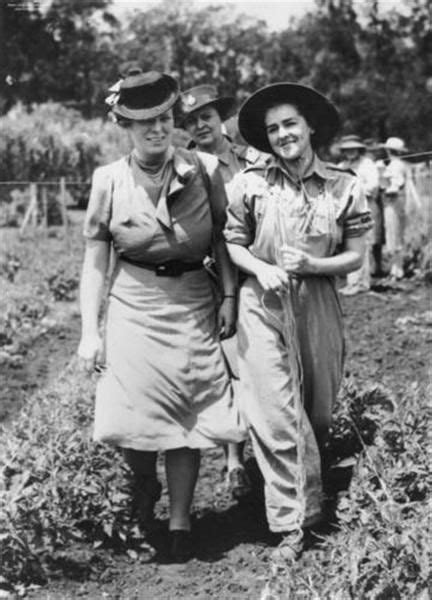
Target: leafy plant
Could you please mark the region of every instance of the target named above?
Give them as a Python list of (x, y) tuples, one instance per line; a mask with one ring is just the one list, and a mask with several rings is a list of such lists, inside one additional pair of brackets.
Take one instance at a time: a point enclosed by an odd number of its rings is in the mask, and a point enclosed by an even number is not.
[(76, 291), (79, 285), (79, 279), (77, 274), (66, 274), (64, 269), (62, 268), (55, 273), (47, 278), (49, 290), (56, 301), (71, 301), (76, 299)]
[(77, 364), (73, 363), (56, 384), (47, 394), (39, 394), (32, 404), (22, 410), (19, 420), (7, 437), (7, 444), (2, 471), (2, 482), (0, 498), (0, 539), (2, 543), (0, 553), (1, 575), (11, 583), (46, 582), (51, 569), (55, 566), (55, 558), (72, 543), (88, 541), (96, 548), (105, 544), (115, 548), (136, 548), (143, 542), (136, 524), (131, 520), (128, 508), (129, 482), (123, 460), (115, 450), (91, 442), (91, 422), (92, 382), (87, 381), (77, 370)]
[[(276, 593), (283, 589), (281, 597), (293, 599), (314, 598), (337, 600), (353, 599), (376, 600), (415, 598), (427, 599), (430, 574), (430, 553), (431, 525), (428, 504), (432, 490), (432, 478), (427, 451), (428, 428), (431, 415), (429, 390), (414, 385), (407, 388), (405, 401), (393, 406), (393, 410), (377, 420), (373, 444), (369, 446), (360, 438), (362, 449), (349, 490), (338, 500), (338, 533), (320, 537), (313, 550), (291, 568), (279, 571), (270, 578), (268, 588)], [(357, 395), (361, 423), (363, 411), (382, 405), (382, 391), (376, 398), (371, 390), (354, 393), (351, 387), (351, 400)], [(344, 427), (348, 430), (345, 408), (342, 407)], [(353, 422), (354, 430), (361, 431)], [(371, 431), (366, 427), (366, 435)]]

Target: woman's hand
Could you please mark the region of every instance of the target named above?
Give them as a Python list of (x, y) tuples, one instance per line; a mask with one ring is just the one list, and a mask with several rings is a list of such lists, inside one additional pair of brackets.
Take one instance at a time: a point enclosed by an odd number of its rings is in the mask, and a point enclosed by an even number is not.
[(231, 337), (235, 334), (236, 330), (237, 308), (237, 302), (235, 297), (227, 297), (223, 299), (218, 312), (218, 323), (220, 335), (220, 340), (226, 339)]
[(105, 359), (104, 346), (101, 337), (97, 334), (92, 335), (86, 335), (82, 337), (78, 349), (78, 355), (86, 371), (89, 373), (96, 371), (101, 372), (105, 367)]
[(281, 250), (281, 257), (283, 269), (288, 273), (292, 273), (302, 275), (314, 273), (315, 271), (314, 257), (303, 251), (294, 247), (288, 246), (284, 246)]
[(265, 291), (273, 291), (277, 292), (282, 290), (288, 283), (288, 275), (283, 269), (278, 266), (262, 262), (255, 270), (255, 274), (258, 281)]

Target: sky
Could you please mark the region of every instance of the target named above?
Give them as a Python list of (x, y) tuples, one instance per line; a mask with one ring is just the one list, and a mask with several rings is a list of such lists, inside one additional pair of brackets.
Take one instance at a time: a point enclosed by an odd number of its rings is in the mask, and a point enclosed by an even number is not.
[[(286, 28), (291, 18), (297, 18), (303, 16), (307, 11), (314, 10), (315, 4), (314, 0), (224, 0), (194, 0), (194, 4), (232, 4), (233, 8), (236, 13), (242, 12), (266, 21), (269, 28), (276, 31), (281, 30)], [(136, 9), (146, 9), (156, 4), (161, 0), (114, 0), (114, 6), (119, 12)], [(383, 9), (396, 7), (403, 0), (380, 0), (380, 4)], [(360, 7), (364, 0), (355, 0), (355, 3)]]
[[(194, 0), (194, 4), (198, 5), (203, 4), (232, 4), (233, 8), (236, 13), (245, 13), (258, 18), (265, 20), (270, 29), (275, 30), (279, 30), (283, 29), (288, 25), (290, 18), (302, 16), (309, 9), (314, 8), (314, 0), (269, 0), (265, 1), (259, 0)], [(135, 9), (145, 9), (158, 3), (158, 0), (114, 0), (114, 5), (119, 11)]]

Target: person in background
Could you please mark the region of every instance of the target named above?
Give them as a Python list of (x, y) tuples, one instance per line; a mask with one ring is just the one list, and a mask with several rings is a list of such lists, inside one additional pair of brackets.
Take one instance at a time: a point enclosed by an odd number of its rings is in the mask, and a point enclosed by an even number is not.
[(370, 290), (371, 280), (371, 251), (374, 245), (376, 246), (380, 236), (379, 229), (380, 225), (378, 199), (379, 189), (379, 176), (378, 169), (373, 159), (366, 155), (366, 146), (358, 135), (347, 135), (340, 140), (339, 149), (344, 158), (340, 165), (343, 169), (350, 169), (357, 175), (365, 193), (374, 223), (374, 227), (367, 235), (366, 239), (367, 243), (367, 247), (361, 267), (357, 270), (347, 274), (346, 285), (338, 291), (344, 295), (354, 295), (360, 292), (364, 292)]
[(384, 217), (386, 237), (386, 243), (385, 247), (389, 257), (390, 267), (390, 278), (396, 280), (402, 279), (404, 275), (403, 265), (404, 245), (404, 237), (406, 221), (406, 214), (407, 188), (410, 177), (410, 166), (399, 156), (407, 151), (404, 141), (397, 137), (389, 137), (383, 145), (387, 155), (381, 177), (381, 185), (383, 193), (384, 207)]
[(247, 167), (255, 164), (263, 159), (263, 155), (254, 148), (233, 143), (227, 135), (224, 126), (223, 122), (235, 112), (235, 98), (228, 96), (218, 96), (216, 89), (213, 85), (201, 85), (183, 91), (181, 96), (182, 124), (191, 137), (190, 148), (196, 148), (201, 151), (210, 153), (217, 157), (220, 171), (226, 186), (230, 183), (236, 173)]
[[(424, 218), (424, 208), (416, 186), (413, 165), (405, 159), (404, 153), (408, 152), (404, 142), (401, 138), (391, 137), (381, 147), (386, 154), (381, 171), (380, 181), (384, 200), (384, 217), (385, 225), (388, 230), (388, 236), (386, 236), (386, 248), (390, 261), (390, 278), (397, 280), (404, 276), (404, 267), (405, 235), (407, 220), (417, 217)], [(415, 235), (413, 229), (410, 235)]]
[(385, 227), (384, 223), (383, 196), (381, 186), (382, 170), (384, 166), (382, 159), (383, 150), (378, 144), (376, 140), (372, 138), (368, 138), (363, 140), (366, 147), (366, 151), (365, 156), (369, 157), (374, 163), (376, 167), (378, 175), (378, 190), (375, 202), (371, 205), (373, 224), (372, 236), (371, 269), (371, 273), (372, 277), (381, 278), (385, 276), (382, 253), (385, 242)]
[[(181, 123), (192, 139), (189, 147), (215, 155), (226, 187), (228, 187), (235, 174), (247, 167), (255, 164), (262, 159), (261, 153), (253, 148), (235, 144), (225, 134), (223, 122), (234, 113), (235, 105), (235, 99), (231, 97), (224, 97), (218, 96), (216, 88), (211, 85), (199, 85), (182, 92), (181, 98), (182, 118)], [(227, 475), (227, 484), (234, 499), (240, 500), (250, 492), (251, 485), (243, 463), (243, 445), (230, 444), (226, 449)], [(223, 347), (233, 378), (237, 378), (236, 337), (223, 341)]]
[(321, 520), (321, 457), (327, 441), (333, 406), (343, 374), (344, 344), (342, 314), (333, 279), (359, 268), (363, 260), (366, 233), (372, 226), (369, 208), (358, 178), (353, 173), (320, 161), (317, 150), (331, 141), (339, 126), (339, 113), (331, 101), (310, 87), (286, 82), (267, 86), (250, 95), (239, 111), (239, 130), (246, 142), (258, 150), (272, 155), (266, 163), (252, 166), (235, 176), (229, 190), (228, 216), (225, 235), (232, 261), (249, 276), (240, 289), (238, 326), (239, 396), (242, 413), (247, 421), (255, 455), (265, 482), (266, 513), (270, 529), (281, 534), (282, 540), (272, 557), (276, 562), (296, 560), (303, 548), (303, 528)]
[[(155, 503), (162, 490), (156, 476), (155, 462), (158, 451), (164, 451), (170, 506), (169, 528), (170, 534), (169, 554), (173, 562), (185, 562), (194, 553), (191, 535), (190, 510), (200, 462), (200, 449), (245, 440), (246, 434), (233, 399), (233, 391), (219, 339), (234, 334), (236, 314), (235, 273), (228, 256), (222, 232), (226, 218), (226, 195), (223, 181), (215, 157), (171, 146), (174, 128), (173, 111), (179, 97), (179, 85), (170, 75), (154, 72), (141, 73), (135, 69), (118, 84), (108, 100), (115, 119), (129, 134), (133, 147), (128, 156), (95, 170), (84, 228), (86, 246), (80, 289), (82, 332), (78, 353), (88, 371), (102, 370), (96, 393), (94, 440), (121, 447), (134, 476), (134, 509), (140, 524), (146, 529), (151, 522)], [(223, 289), (223, 296), (217, 313), (213, 288), (202, 261), (211, 251), (215, 258)], [(104, 333), (100, 333), (98, 318), (109, 268), (109, 256), (113, 249), (117, 260), (109, 284)]]

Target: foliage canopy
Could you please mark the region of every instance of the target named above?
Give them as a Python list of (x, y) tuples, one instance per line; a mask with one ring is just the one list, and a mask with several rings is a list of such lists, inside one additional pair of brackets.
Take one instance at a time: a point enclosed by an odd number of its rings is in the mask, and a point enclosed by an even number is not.
[(383, 11), (379, 0), (365, 0), (362, 4), (349, 0), (316, 0), (315, 9), (280, 32), (270, 31), (264, 22), (246, 15), (233, 18), (230, 5), (195, 5), (190, 2), (165, 0), (145, 11), (136, 10), (120, 22), (113, 14), (110, 0), (53, 0), (48, 11), (42, 13), (35, 0), (27, 0), (27, 11), (18, 10), (14, 3), (1, 3), (0, 36), (4, 58), (0, 64), (0, 109), (4, 112), (18, 101), (26, 103), (54, 101), (79, 110), (85, 117), (100, 116), (105, 112), (103, 100), (109, 86), (115, 82), (125, 63), (136, 60), (146, 69), (157, 69), (169, 72), (178, 78), (183, 88), (206, 82), (215, 83), (222, 94), (235, 94), (239, 101), (256, 88), (274, 81), (293, 80), (312, 85), (330, 96), (341, 109), (345, 131), (379, 139), (394, 135), (404, 137), (411, 148), (422, 150), (432, 146), (432, 128), (425, 127), (432, 122), (432, 9), (428, 0), (408, 0), (396, 9)]

